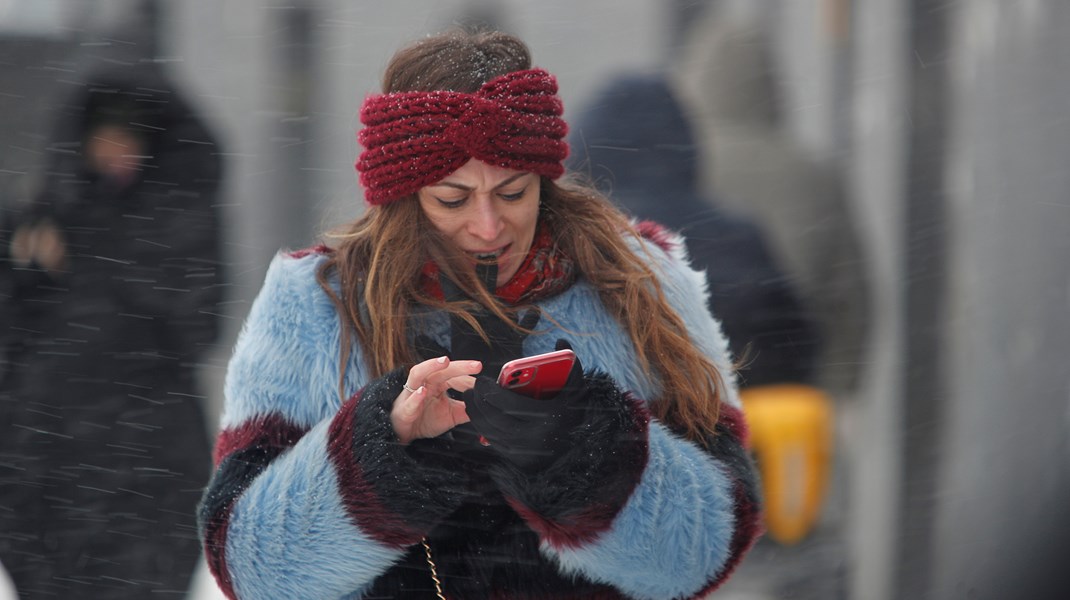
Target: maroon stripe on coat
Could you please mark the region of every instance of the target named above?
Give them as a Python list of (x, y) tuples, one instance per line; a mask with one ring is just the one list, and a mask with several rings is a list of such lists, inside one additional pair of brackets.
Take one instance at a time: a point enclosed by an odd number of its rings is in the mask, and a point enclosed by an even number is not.
[[(291, 447), (307, 432), (307, 428), (299, 427), (277, 413), (253, 419), (233, 428), (225, 429), (219, 434), (213, 454), (216, 471), (200, 508), (204, 513), (204, 548), (206, 561), (221, 591), (230, 599), (236, 598), (226, 559), (226, 543), (231, 515), (234, 503), (256, 476), (283, 451)], [(223, 462), (238, 453), (233, 461)]]
[(750, 448), (749, 429), (746, 423), (744, 412), (739, 408), (729, 405), (725, 403), (721, 403), (719, 410), (719, 423), (727, 428), (728, 432), (738, 439), (744, 448)]
[(736, 505), (734, 511), (736, 518), (735, 529), (730, 544), (730, 555), (723, 568), (711, 582), (692, 598), (696, 599), (703, 598), (724, 583), (739, 565), (745, 555), (764, 532), (759, 508), (749, 499), (749, 495), (742, 484), (736, 483), (733, 492)]
[(235, 600), (237, 597), (233, 587), (233, 580), (226, 563), (226, 540), (229, 527), (231, 507), (231, 502), (226, 508), (225, 513), (218, 520), (214, 519), (206, 525), (204, 544), (206, 561), (210, 571), (214, 577), (219, 588), (228, 599)]
[[(730, 554), (725, 564), (715, 578), (697, 594), (693, 598), (702, 598), (721, 586), (731, 575), (738, 566), (746, 554), (764, 532), (757, 492), (757, 478), (741, 472), (736, 472), (733, 487), (735, 526), (729, 546)], [(736, 438), (744, 450), (749, 446), (749, 430), (746, 423), (744, 412), (739, 408), (722, 403), (720, 413), (718, 426), (722, 435), (729, 435)]]
[(324, 244), (319, 244), (310, 247), (289, 252), (285, 255), (291, 258), (298, 259), (303, 258), (309, 255), (318, 255), (327, 254), (333, 252), (333, 249)]
[(404, 522), (398, 514), (386, 507), (375, 491), (371, 482), (367, 481), (362, 468), (355, 459), (353, 450), (355, 417), (356, 408), (360, 400), (359, 393), (347, 401), (331, 423), (328, 435), (328, 453), (336, 471), (343, 503), (350, 518), (363, 532), (382, 543), (399, 548), (409, 546), (422, 538), (422, 534)]
[[(758, 484), (757, 478), (750, 472), (735, 472), (728, 470), (734, 477), (733, 490), (735, 526), (729, 546), (730, 554), (725, 564), (715, 578), (697, 594), (692, 598), (702, 598), (716, 589), (726, 581), (738, 566), (744, 556), (764, 532), (761, 516), (761, 510), (756, 489)], [(735, 438), (742, 447), (738, 452), (745, 453), (749, 445), (749, 430), (746, 423), (744, 412), (739, 408), (721, 403), (718, 426), (721, 435), (729, 435)]]
[(309, 430), (290, 422), (282, 416), (277, 414), (272, 414), (247, 421), (236, 427), (222, 430), (218, 436), (213, 453), (213, 461), (217, 469), (224, 458), (237, 451), (256, 446), (267, 448), (290, 448)]
[(642, 238), (652, 242), (668, 254), (679, 246), (679, 239), (677, 235), (659, 223), (652, 221), (641, 221), (636, 224), (636, 229)]
[(597, 503), (570, 515), (567, 520), (553, 521), (546, 518), (512, 498), (507, 498), (508, 502), (515, 510), (541, 538), (557, 548), (577, 548), (594, 540), (600, 533), (607, 530), (622, 506)]

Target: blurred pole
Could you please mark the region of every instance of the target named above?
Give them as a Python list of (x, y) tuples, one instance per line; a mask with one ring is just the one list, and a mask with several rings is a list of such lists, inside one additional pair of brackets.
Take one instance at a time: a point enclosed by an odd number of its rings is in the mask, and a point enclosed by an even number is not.
[(952, 227), (947, 235), (944, 382), (949, 394), (944, 407), (942, 459), (936, 506), (930, 587), (935, 598), (1063, 600), (1070, 597), (1070, 503), (1070, 370), (1066, 369), (1070, 348), (1070, 174), (1066, 166), (1070, 148), (1070, 77), (1070, 4), (1057, 0), (985, 0), (955, 4), (950, 12), (947, 137), (945, 218)]
[(905, 388), (902, 398), (903, 412), (902, 498), (899, 506), (900, 540), (897, 563), (896, 597), (923, 600), (931, 597), (935, 496), (941, 486), (938, 477), (944, 449), (947, 391), (944, 379), (944, 308), (946, 293), (946, 240), (949, 225), (946, 216), (946, 191), (943, 183), (947, 150), (945, 122), (948, 117), (948, 22), (955, 10), (941, 0), (911, 0), (911, 60), (909, 112), (911, 121), (906, 179), (907, 206), (905, 239), (906, 263), (905, 293), (907, 329)]
[(902, 285), (905, 275), (905, 171), (910, 120), (907, 113), (910, 77), (908, 15), (903, 3), (880, 0), (856, 0), (852, 14), (852, 87), (853, 91), (850, 160), (848, 164), (849, 190), (856, 207), (865, 260), (870, 269), (872, 296), (871, 343), (862, 359), (866, 365), (856, 402), (847, 407), (843, 415), (846, 445), (851, 456), (849, 536), (849, 597), (861, 600), (890, 600), (895, 597), (893, 573), (899, 527), (899, 513), (903, 383), (905, 343), (908, 336)]

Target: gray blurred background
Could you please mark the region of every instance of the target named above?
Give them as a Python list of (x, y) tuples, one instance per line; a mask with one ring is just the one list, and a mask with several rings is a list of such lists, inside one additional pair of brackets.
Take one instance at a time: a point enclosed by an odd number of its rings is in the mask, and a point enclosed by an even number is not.
[[(1064, 565), (1070, 554), (1070, 152), (1070, 4), (1059, 0), (749, 0), (360, 1), (356, 0), (0, 0), (0, 210), (16, 211), (40, 183), (41, 154), (53, 108), (72, 74), (95, 65), (156, 61), (166, 66), (220, 135), (227, 165), (225, 191), (228, 328), (202, 372), (210, 413), (218, 412), (222, 378), (230, 346), (275, 251), (312, 245), (323, 230), (357, 215), (363, 206), (355, 172), (357, 111), (391, 54), (402, 43), (460, 21), (486, 21), (518, 34), (531, 46), (536, 64), (558, 75), (568, 118), (611, 74), (665, 69), (685, 91), (721, 169), (729, 168), (739, 123), (710, 113), (695, 53), (722, 51), (726, 60), (736, 56), (714, 42), (724, 26), (753, 35), (769, 53), (764, 67), (742, 61), (744, 92), (748, 67), (768, 77), (779, 106), (774, 124), (778, 140), (842, 186), (843, 212), (859, 243), (856, 254), (837, 257), (866, 274), (865, 336), (830, 361), (851, 363), (857, 380), (836, 393), (836, 474), (818, 529), (799, 547), (762, 544), (722, 593), (725, 598), (982, 599), (1070, 597)], [(217, 598), (206, 578), (190, 598)], [(734, 195), (744, 212), (749, 199)]]

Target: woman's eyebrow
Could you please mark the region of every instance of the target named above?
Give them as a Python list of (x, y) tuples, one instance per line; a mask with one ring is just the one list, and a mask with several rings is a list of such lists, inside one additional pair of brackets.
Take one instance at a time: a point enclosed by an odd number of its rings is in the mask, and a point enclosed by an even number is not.
[(520, 173), (506, 179), (496, 185), (493, 189), (497, 190), (510, 184), (523, 177), (524, 177), (530, 174), (525, 172), (526, 173)]
[[(431, 185), (428, 187), (449, 187), (465, 191), (471, 191), (475, 188), (458, 183), (444, 181)], [(521, 178), (530, 174), (530, 173), (525, 172), (523, 173), (519, 173), (506, 179), (496, 185), (491, 189), (497, 190), (510, 184)]]

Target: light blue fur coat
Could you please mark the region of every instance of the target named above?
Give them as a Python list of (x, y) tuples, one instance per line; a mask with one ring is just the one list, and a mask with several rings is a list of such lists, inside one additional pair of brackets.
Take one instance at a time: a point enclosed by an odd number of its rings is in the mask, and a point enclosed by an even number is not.
[[(236, 597), (261, 599), (357, 598), (408, 550), (369, 534), (374, 524), (356, 522), (347, 512), (338, 473), (328, 454), (330, 424), (343, 406), (338, 390), (339, 322), (335, 307), (316, 282), (315, 274), (325, 255), (313, 253), (297, 257), (281, 253), (275, 258), (240, 335), (227, 373), (221, 429), (234, 432), (274, 414), (300, 430), (301, 436), (257, 470), (226, 505), (227, 518), (220, 548), (208, 543), (209, 558), (226, 566), (214, 568), (216, 577), (226, 579)], [(732, 542), (739, 516), (733, 489), (737, 482), (724, 457), (676, 435), (654, 418), (648, 428), (648, 458), (638, 483), (607, 529), (587, 543), (559, 546), (543, 540), (539, 551), (565, 576), (575, 575), (614, 587), (623, 597), (641, 599), (692, 598), (739, 560)], [(526, 355), (552, 350), (557, 338), (568, 339), (585, 368), (605, 371), (621, 389), (648, 402), (658, 398), (658, 386), (637, 368), (632, 344), (619, 324), (606, 312), (595, 291), (582, 276), (568, 291), (537, 304), (545, 312), (538, 331), (523, 344)], [(726, 385), (724, 404), (738, 410), (739, 400), (730, 356), (718, 322), (707, 313), (705, 276), (689, 268), (681, 240), (675, 238), (666, 248), (645, 240), (635, 250), (650, 261), (668, 300), (686, 324), (693, 341), (720, 369)], [(426, 333), (448, 348), (450, 332), (445, 314), (414, 316), (409, 329)], [(357, 347), (347, 368), (346, 396), (370, 383), (365, 357)]]

